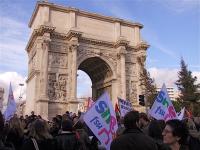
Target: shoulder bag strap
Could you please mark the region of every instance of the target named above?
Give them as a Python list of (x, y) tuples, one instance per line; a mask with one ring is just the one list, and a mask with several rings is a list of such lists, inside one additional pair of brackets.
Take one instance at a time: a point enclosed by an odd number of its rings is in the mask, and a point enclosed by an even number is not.
[(35, 150), (39, 150), (39, 148), (37, 142), (34, 138), (31, 138), (32, 141), (34, 145), (35, 149)]

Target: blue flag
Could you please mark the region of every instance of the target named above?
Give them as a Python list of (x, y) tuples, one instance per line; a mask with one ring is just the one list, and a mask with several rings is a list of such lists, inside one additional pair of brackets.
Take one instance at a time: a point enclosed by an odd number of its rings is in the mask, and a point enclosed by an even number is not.
[(11, 116), (12, 118), (14, 114), (15, 114), (16, 110), (16, 103), (14, 99), (12, 88), (11, 83), (10, 84), (9, 91), (8, 100), (7, 107), (4, 113), (4, 116), (6, 121), (10, 120)]

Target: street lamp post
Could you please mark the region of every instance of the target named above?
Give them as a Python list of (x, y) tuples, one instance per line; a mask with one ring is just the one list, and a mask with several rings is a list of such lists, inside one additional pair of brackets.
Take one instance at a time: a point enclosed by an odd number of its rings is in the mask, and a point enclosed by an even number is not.
[(19, 99), (18, 104), (19, 102), (19, 113), (21, 117), (22, 114), (22, 110), (21, 106), (20, 101), (22, 98), (22, 87), (25, 85), (22, 83), (19, 84), (20, 88), (20, 93), (18, 101)]
[(22, 83), (19, 84), (20, 88), (20, 90), (19, 101), (22, 97), (22, 87), (25, 85)]

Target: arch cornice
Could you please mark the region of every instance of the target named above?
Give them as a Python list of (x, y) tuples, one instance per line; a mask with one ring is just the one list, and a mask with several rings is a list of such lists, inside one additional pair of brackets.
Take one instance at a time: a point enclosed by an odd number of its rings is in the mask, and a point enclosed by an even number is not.
[(123, 25), (132, 27), (136, 27), (143, 28), (143, 25), (140, 23), (136, 22), (132, 22), (125, 20), (119, 18), (106, 16), (94, 13), (88, 12), (74, 8), (75, 7), (65, 7), (57, 5), (56, 5), (53, 3), (51, 3), (43, 1), (38, 1), (32, 15), (30, 20), (29, 23), (29, 27), (32, 27), (32, 25), (38, 12), (40, 7), (48, 7), (52, 10), (57, 10), (63, 12), (75, 12), (77, 15), (84, 16), (91, 18), (96, 18), (94, 19), (102, 20), (110, 22), (118, 22)]
[(56, 28), (51, 26), (45, 25), (41, 25), (38, 29), (34, 29), (34, 30), (30, 38), (29, 39), (28, 43), (26, 47), (26, 51), (29, 52), (31, 49), (38, 36), (43, 36), (45, 32), (46, 33), (50, 33), (51, 34), (55, 29)]

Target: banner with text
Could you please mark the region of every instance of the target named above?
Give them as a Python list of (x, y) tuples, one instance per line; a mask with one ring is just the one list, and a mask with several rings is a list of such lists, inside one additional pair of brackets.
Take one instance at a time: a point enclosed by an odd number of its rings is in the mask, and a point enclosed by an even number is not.
[(169, 97), (165, 84), (163, 84), (162, 88), (159, 93), (155, 100), (155, 101), (149, 112), (151, 116), (158, 120), (165, 120), (165, 121), (173, 119), (177, 119), (177, 117), (176, 112), (172, 103)]
[(132, 105), (129, 101), (118, 98), (119, 110), (120, 108), (121, 117), (124, 117), (126, 114), (127, 113), (131, 111), (132, 109)]
[(83, 119), (87, 125), (92, 131), (99, 140), (106, 148), (108, 150), (110, 150), (110, 145), (116, 134), (116, 129), (117, 131), (118, 126), (115, 113), (110, 99), (108, 93), (104, 93), (93, 105), (85, 114)]

